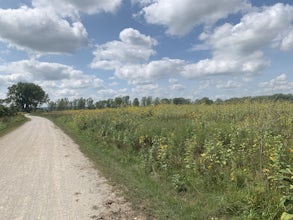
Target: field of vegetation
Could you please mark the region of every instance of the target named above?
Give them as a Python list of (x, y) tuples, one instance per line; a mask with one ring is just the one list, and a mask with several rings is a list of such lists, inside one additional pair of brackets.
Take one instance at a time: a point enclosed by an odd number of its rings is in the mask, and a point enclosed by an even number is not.
[(250, 102), (233, 104), (162, 105), (139, 107), (110, 108), (91, 110), (75, 110), (46, 113), (53, 120), (75, 138), (81, 146), (81, 150), (89, 156), (109, 179), (119, 183), (136, 208), (145, 212), (150, 218), (163, 219), (281, 219), (288, 219), (293, 212), (293, 102)]
[(5, 134), (16, 127), (20, 126), (22, 124), (28, 120), (22, 113), (16, 113), (18, 112), (14, 109), (8, 108), (0, 104), (0, 136), (4, 135)]

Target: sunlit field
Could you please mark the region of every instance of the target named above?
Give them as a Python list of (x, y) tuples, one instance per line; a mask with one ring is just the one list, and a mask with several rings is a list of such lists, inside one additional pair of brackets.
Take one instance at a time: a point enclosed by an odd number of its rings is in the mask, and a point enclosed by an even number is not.
[[(293, 211), (293, 104), (288, 102), (265, 102), (259, 103), (245, 102), (238, 104), (188, 105), (162, 105), (143, 107), (129, 107), (113, 109), (91, 110), (79, 110), (47, 113), (48, 115), (80, 139), (85, 139), (91, 143), (84, 147), (80, 146), (91, 158), (99, 163), (106, 163), (112, 170), (111, 163), (106, 161), (115, 161), (117, 167), (121, 170), (113, 173), (121, 172), (121, 181), (127, 188), (128, 194), (136, 196), (138, 201), (143, 201), (144, 208), (150, 216), (161, 219), (182, 217), (182, 219), (278, 219)], [(150, 188), (147, 193), (140, 191), (146, 186), (139, 183), (131, 183), (132, 179), (129, 175), (138, 182), (151, 182), (156, 185), (155, 189)], [(101, 156), (106, 157), (105, 162), (100, 161)], [(123, 176), (129, 179), (123, 180)]]

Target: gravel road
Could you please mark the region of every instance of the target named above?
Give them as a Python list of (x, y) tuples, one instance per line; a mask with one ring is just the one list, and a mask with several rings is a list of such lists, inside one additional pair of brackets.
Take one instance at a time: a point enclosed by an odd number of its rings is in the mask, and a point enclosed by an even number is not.
[(32, 220), (38, 219), (61, 220), (106, 219), (144, 219), (141, 217), (135, 216), (128, 203), (122, 197), (117, 195), (104, 177), (94, 168), (92, 163), (79, 151), (79, 147), (65, 134), (49, 120), (39, 117), (28, 116), (31, 120), (19, 128), (5, 136), (0, 138), (0, 219), (7, 220), (19, 219)]

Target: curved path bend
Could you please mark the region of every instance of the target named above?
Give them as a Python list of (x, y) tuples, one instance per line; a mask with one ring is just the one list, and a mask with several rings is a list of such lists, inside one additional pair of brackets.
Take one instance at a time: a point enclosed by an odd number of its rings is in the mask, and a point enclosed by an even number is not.
[(7, 220), (19, 219), (32, 220), (38, 219), (51, 220), (56, 220), (111, 219), (142, 219), (139, 217), (135, 216), (131, 209), (129, 204), (123, 198), (118, 196), (107, 182), (93, 166), (91, 162), (79, 151), (79, 147), (65, 134), (49, 120), (39, 117), (28, 116), (31, 120), (12, 132), (0, 138), (0, 219)]

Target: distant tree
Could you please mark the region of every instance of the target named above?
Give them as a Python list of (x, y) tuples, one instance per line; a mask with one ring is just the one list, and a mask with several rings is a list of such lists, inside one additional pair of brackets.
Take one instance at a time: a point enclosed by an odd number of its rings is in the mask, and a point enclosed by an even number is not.
[(190, 99), (186, 99), (181, 97), (177, 98), (173, 98), (173, 104), (178, 105), (186, 104), (190, 104), (191, 103)]
[(33, 110), (37, 108), (37, 106), (42, 104), (48, 102), (48, 96), (45, 92), (40, 86), (33, 83), (26, 83), (20, 82), (18, 83), (13, 85), (8, 88), (7, 99), (7, 101), (16, 106), (19, 110), (27, 112), (31, 112)]
[(139, 106), (140, 103), (139, 102), (138, 98), (134, 98), (133, 103), (132, 102), (133, 106)]
[(144, 106), (148, 105), (147, 104), (147, 97), (142, 97), (141, 101), (141, 105)]
[(153, 102), (154, 105), (159, 105), (160, 103), (160, 98), (158, 97), (156, 97)]
[(148, 96), (146, 100), (146, 105), (148, 106), (152, 104), (152, 100), (153, 100), (151, 96)]
[(77, 109), (85, 109), (86, 107), (86, 100), (83, 98), (79, 98), (77, 101)]
[(69, 102), (68, 98), (61, 98), (63, 99), (58, 99), (56, 105), (56, 109), (59, 110), (64, 110), (69, 109)]
[(223, 103), (223, 100), (219, 98), (218, 98), (215, 100), (215, 104), (219, 104)]
[(73, 101), (69, 101), (68, 103), (68, 107), (67, 105), (68, 109), (73, 110), (74, 109), (74, 105)]
[(160, 100), (160, 103), (163, 104), (170, 104), (171, 102), (169, 99), (165, 98), (164, 98)]
[(207, 104), (208, 105), (213, 104), (213, 100), (211, 100), (207, 97), (203, 97), (202, 99), (198, 99), (194, 102), (197, 104)]
[(115, 107), (115, 103), (113, 99), (109, 98), (107, 101), (106, 107), (109, 108), (114, 108)]
[(143, 106), (147, 106), (151, 105), (153, 101), (152, 96), (147, 96), (149, 97), (142, 97), (141, 101), (141, 105)]
[(125, 106), (123, 107), (128, 106), (130, 105), (130, 96), (123, 96), (122, 99), (122, 106)]
[(107, 100), (101, 100), (95, 103), (96, 108), (101, 109), (108, 107), (107, 106)]
[(86, 101), (86, 105), (88, 109), (94, 109), (95, 107), (94, 102), (92, 98), (88, 98)]
[(74, 110), (78, 109), (78, 99), (75, 99), (72, 101), (72, 105)]
[(122, 98), (120, 97), (116, 97), (114, 100), (114, 104), (115, 106), (113, 107), (121, 107), (123, 102)]
[(57, 110), (57, 103), (53, 101), (50, 101), (48, 104), (48, 109), (49, 111), (53, 111)]

